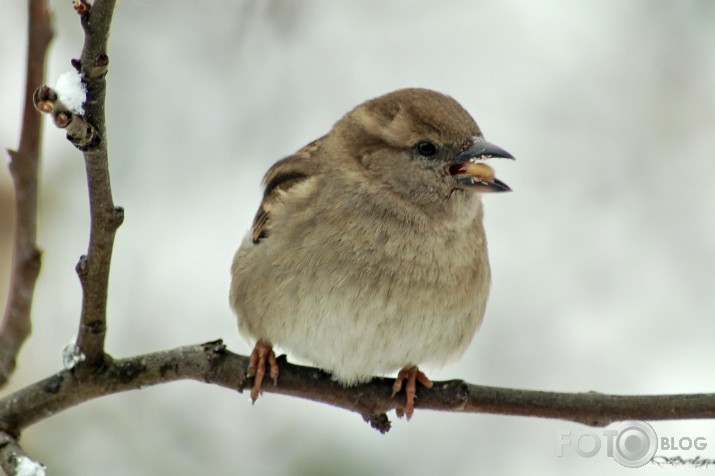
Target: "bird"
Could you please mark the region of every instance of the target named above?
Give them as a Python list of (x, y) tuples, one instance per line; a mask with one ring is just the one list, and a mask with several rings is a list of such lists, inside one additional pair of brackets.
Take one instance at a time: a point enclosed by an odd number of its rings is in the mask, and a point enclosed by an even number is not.
[(276, 384), (280, 373), (274, 346), (329, 373), (334, 380), (347, 387), (397, 372), (393, 387), (393, 397), (405, 389), (404, 407), (397, 407), (399, 415), (413, 416), (418, 383), (429, 389), (433, 384), (419, 367), (441, 367), (461, 357), (483, 320), (491, 281), (483, 218), (482, 193), (511, 191), (488, 163), (495, 158), (514, 159), (510, 153), (486, 140), (471, 115), (452, 97), (428, 89), (407, 87), (361, 103), (337, 121), (328, 133), (273, 165), (265, 175), (263, 197), (249, 232), (242, 241), (231, 264), (230, 305), (237, 316), (239, 334), (254, 344), (245, 375), (254, 378), (250, 396), (255, 403), (266, 375)]

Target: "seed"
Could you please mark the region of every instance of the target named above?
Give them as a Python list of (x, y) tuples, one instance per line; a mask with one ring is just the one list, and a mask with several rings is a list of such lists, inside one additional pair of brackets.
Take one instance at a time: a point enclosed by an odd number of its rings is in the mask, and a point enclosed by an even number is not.
[(470, 161), (464, 163), (462, 167), (464, 171), (468, 174), (475, 177), (488, 182), (493, 182), (495, 178), (495, 173), (493, 169), (488, 165), (483, 163), (475, 163)]

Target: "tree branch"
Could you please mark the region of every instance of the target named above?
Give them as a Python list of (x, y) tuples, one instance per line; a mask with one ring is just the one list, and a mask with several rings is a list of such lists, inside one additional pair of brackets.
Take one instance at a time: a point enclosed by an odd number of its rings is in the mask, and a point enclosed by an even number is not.
[(78, 9), (85, 34), (85, 40), (79, 64), (72, 62), (80, 71), (87, 89), (84, 118), (94, 131), (94, 139), (82, 148), (87, 173), (91, 220), (90, 237), (87, 255), (80, 258), (77, 268), (83, 291), (82, 307), (77, 340), (77, 346), (85, 360), (78, 367), (78, 372), (85, 368), (88, 372), (105, 361), (104, 342), (106, 331), (106, 310), (109, 273), (115, 233), (123, 220), (123, 209), (114, 206), (109, 175), (107, 142), (105, 124), (105, 105), (106, 83), (105, 78), (108, 68), (107, 44), (115, 0), (96, 0), (92, 5), (81, 3), (84, 8)]
[(42, 118), (33, 108), (32, 92), (36, 86), (44, 82), (46, 53), (53, 34), (50, 12), (45, 0), (29, 0), (28, 5), (28, 51), (26, 69), (25, 98), (20, 141), (17, 151), (8, 150), (11, 159), (9, 168), (15, 185), (15, 229), (12, 267), (8, 299), (0, 326), (0, 387), (4, 386), (14, 370), (16, 358), (24, 342), (31, 332), (31, 309), (35, 284), (41, 267), (41, 255), (36, 244), (36, 230), (39, 158), (42, 133)]
[[(115, 361), (107, 360), (101, 371), (80, 377), (70, 368), (0, 399), (0, 430), (18, 436), (24, 428), (68, 408), (98, 397), (178, 380), (194, 380), (240, 391), (251, 387), (252, 379), (246, 379), (248, 357), (230, 353), (220, 340), (200, 345), (189, 346)], [(486, 413), (563, 419), (593, 426), (605, 426), (612, 422), (634, 419), (643, 420), (663, 420), (715, 418), (715, 394), (629, 396), (600, 394), (595, 392), (575, 393), (561, 393), (512, 389), (475, 385), (459, 380), (435, 382), (432, 389), (419, 388), (415, 408), (462, 413)], [(277, 385), (264, 385), (264, 392), (292, 396), (327, 404), (357, 413), (374, 428), (383, 433), (389, 430), (391, 424), (386, 414), (391, 410), (402, 411), (405, 400), (404, 395), (392, 395), (393, 379), (377, 378), (368, 383), (346, 388), (331, 379), (328, 374), (318, 369), (290, 364), (280, 357), (281, 375)]]
[(0, 431), (0, 466), (8, 476), (12, 476), (19, 475), (26, 476), (30, 475), (35, 476), (44, 476), (44, 466), (34, 461), (28, 457), (12, 435)]

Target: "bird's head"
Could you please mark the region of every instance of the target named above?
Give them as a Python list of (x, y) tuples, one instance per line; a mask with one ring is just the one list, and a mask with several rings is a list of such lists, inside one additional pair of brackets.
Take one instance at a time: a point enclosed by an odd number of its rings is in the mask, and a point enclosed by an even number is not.
[(335, 126), (334, 132), (342, 143), (343, 151), (357, 160), (367, 173), (396, 191), (404, 190), (408, 195), (428, 195), (434, 192), (444, 197), (450, 197), (456, 191), (481, 192), (502, 192), (511, 190), (505, 183), (496, 178), (494, 170), (488, 163), (492, 158), (514, 159), (508, 152), (484, 140), (481, 131), (470, 115), (451, 97), (426, 89), (411, 88), (395, 91), (361, 104), (344, 116)]

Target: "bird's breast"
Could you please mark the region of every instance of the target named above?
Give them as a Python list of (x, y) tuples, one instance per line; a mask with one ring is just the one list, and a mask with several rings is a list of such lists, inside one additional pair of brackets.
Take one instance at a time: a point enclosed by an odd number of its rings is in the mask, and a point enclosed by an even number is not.
[(314, 213), (301, 218), (301, 208), (293, 209), (293, 220), (281, 221), (276, 214), (273, 231), (266, 240), (256, 245), (249, 245), (236, 257), (236, 307), (242, 332), (255, 338), (263, 338), (330, 371), (342, 382), (355, 382), (372, 375), (428, 362), (443, 364), (462, 354), (481, 322), (489, 288), (489, 267), (479, 207), (460, 210), (452, 216), (412, 216), (408, 213), (379, 216), (377, 211), (364, 213), (332, 214), (327, 209), (316, 222)]

